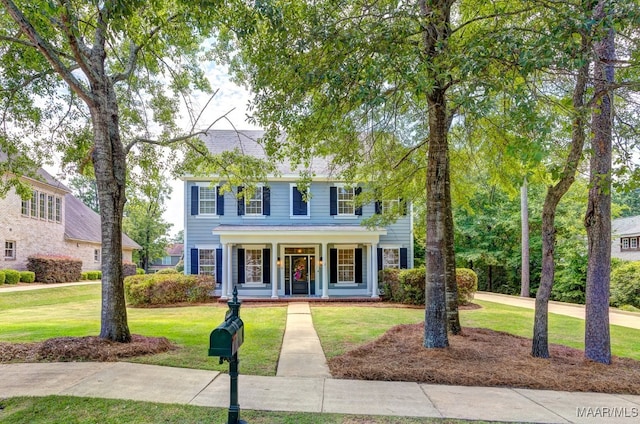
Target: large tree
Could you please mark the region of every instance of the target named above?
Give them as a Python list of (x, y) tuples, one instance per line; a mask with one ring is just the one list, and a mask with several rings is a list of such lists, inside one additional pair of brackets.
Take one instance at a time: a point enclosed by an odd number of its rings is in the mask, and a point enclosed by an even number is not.
[(166, 142), (177, 132), (176, 120), (179, 98), (187, 98), (194, 88), (210, 90), (199, 66), (200, 43), (210, 30), (204, 23), (211, 18), (213, 8), (193, 9), (201, 5), (178, 0), (161, 2), (94, 0), (25, 1), (0, 0), (0, 58), (2, 70), (2, 139), (17, 139), (16, 133), (25, 133), (53, 148), (64, 150), (65, 158), (76, 161), (80, 166), (91, 163), (96, 180), (102, 227), (102, 304), (100, 337), (123, 342), (130, 340), (123, 289), (122, 246), (122, 216), (126, 200), (127, 156), (139, 141)]

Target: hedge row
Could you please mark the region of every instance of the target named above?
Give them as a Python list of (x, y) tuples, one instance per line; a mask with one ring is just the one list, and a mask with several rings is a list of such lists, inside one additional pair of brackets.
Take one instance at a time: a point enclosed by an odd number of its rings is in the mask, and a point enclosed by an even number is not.
[(100, 270), (96, 270), (92, 271), (85, 271), (81, 273), (81, 278), (83, 281), (86, 280), (99, 280), (102, 278), (102, 274)]
[[(403, 270), (390, 268), (382, 270), (379, 274), (379, 280), (384, 300), (399, 303), (417, 305), (425, 305), (425, 291), (426, 271), (425, 267), (418, 267), (418, 268)], [(473, 295), (477, 290), (477, 274), (472, 270), (464, 268), (458, 268), (456, 271), (456, 279), (458, 286), (458, 304), (462, 305), (470, 303), (473, 299)]]
[(81, 277), (82, 269), (82, 261), (78, 259), (64, 256), (52, 256), (38, 255), (28, 257), (27, 264), (27, 269), (35, 273), (35, 279), (40, 282), (45, 283), (59, 283), (79, 281)]
[(157, 274), (127, 276), (124, 281), (125, 289), (125, 295), (128, 303), (133, 306), (156, 305), (180, 303), (198, 303), (208, 301), (213, 293), (215, 286), (214, 279), (208, 276), (203, 276), (176, 274)]

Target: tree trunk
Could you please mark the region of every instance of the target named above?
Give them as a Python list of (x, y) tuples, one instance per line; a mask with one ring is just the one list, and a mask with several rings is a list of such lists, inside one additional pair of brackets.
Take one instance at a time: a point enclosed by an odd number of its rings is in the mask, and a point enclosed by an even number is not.
[(119, 133), (119, 113), (114, 88), (108, 76), (103, 74), (100, 83), (92, 84), (92, 91), (97, 100), (90, 108), (93, 126), (94, 142), (93, 160), (100, 206), (102, 242), (102, 301), (100, 338), (121, 342), (128, 342), (132, 339), (128, 326), (126, 304), (124, 294), (122, 252), (122, 220), (125, 201), (126, 157)]
[[(594, 88), (596, 93), (604, 93), (599, 97), (592, 114), (592, 130), (593, 136), (591, 145), (592, 151), (591, 159), (589, 199), (585, 218), (588, 240), (588, 263), (586, 289), (585, 354), (586, 358), (600, 363), (611, 364), (611, 356), (609, 321), (609, 294), (611, 259), (611, 183), (612, 157), (612, 107), (613, 95), (608, 90), (607, 85), (614, 82), (614, 70), (615, 50), (613, 29), (609, 29), (604, 37), (593, 44), (596, 57), (594, 64)], [(598, 3), (594, 16), (596, 21), (606, 21), (606, 12), (603, 8), (607, 2), (603, 0)]]
[(530, 297), (530, 280), (529, 257), (529, 229), (527, 181), (525, 176), (521, 191), (521, 264), (522, 268), (521, 273), (521, 290), (520, 297)]
[(448, 346), (446, 311), (446, 284), (447, 220), (446, 199), (448, 164), (448, 150), (446, 132), (446, 112), (444, 102), (444, 94), (441, 90), (429, 96), (429, 125), (430, 129), (428, 155), (427, 186), (427, 212), (426, 265), (426, 289), (425, 296), (426, 300), (424, 342), (424, 346), (430, 348), (440, 348)]
[[(542, 264), (540, 284), (536, 295), (534, 325), (532, 345), (532, 357), (549, 358), (548, 341), (548, 304), (554, 280), (555, 270), (554, 253), (556, 237), (555, 220), (557, 205), (573, 183), (581, 159), (585, 141), (584, 97), (586, 91), (590, 61), (586, 61), (579, 71), (574, 89), (572, 103), (575, 116), (572, 123), (572, 139), (570, 148), (560, 180), (555, 185), (548, 188), (543, 205), (542, 220)], [(588, 54), (588, 39), (583, 35), (582, 40), (582, 52)]]

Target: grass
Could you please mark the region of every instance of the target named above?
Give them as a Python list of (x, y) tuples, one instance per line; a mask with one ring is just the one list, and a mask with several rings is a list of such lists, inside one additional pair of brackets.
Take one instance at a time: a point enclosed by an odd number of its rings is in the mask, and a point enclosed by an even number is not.
[[(119, 400), (57, 396), (49, 396), (39, 398), (19, 397), (4, 400), (0, 400), (0, 422), (7, 424), (29, 423), (33, 424), (48, 423), (82, 424), (97, 423), (107, 424), (132, 423), (140, 424), (171, 423), (219, 423), (226, 422), (228, 409), (166, 404)], [(384, 416), (373, 416), (315, 413), (281, 412), (241, 410), (240, 418), (252, 424), (315, 424), (319, 423), (330, 424), (428, 424), (451, 424), (470, 423), (473, 421), (432, 418), (419, 418)]]

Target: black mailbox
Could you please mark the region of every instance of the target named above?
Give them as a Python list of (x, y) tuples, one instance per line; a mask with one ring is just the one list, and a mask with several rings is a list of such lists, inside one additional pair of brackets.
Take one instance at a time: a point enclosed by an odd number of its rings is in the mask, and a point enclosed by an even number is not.
[(230, 358), (238, 352), (238, 348), (243, 344), (244, 338), (244, 326), (242, 320), (238, 317), (228, 316), (226, 320), (210, 333), (210, 339), (209, 356), (218, 356), (222, 358)]

